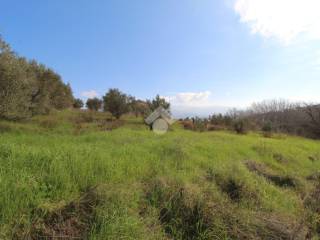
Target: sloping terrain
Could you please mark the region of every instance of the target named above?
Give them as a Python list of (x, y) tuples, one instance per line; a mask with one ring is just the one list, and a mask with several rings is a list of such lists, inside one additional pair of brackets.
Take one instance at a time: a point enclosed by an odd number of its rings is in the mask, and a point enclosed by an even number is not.
[(178, 122), (166, 135), (156, 135), (143, 124), (141, 119), (130, 117), (114, 122), (105, 114), (75, 112), (58, 112), (48, 116), (38, 117), (26, 122), (16, 123), (1, 121), (0, 129), (0, 239), (320, 239), (320, 142), (291, 136), (278, 136), (274, 138), (265, 138), (258, 133), (243, 135), (220, 131), (199, 133), (182, 129)]

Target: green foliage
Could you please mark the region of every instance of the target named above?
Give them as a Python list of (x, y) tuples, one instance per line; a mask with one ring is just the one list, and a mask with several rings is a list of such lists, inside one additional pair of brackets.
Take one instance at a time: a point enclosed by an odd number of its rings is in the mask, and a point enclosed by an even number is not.
[(196, 117), (197, 118), (193, 118), (193, 126), (195, 127), (192, 129), (198, 131), (203, 132), (207, 130), (207, 123), (208, 123), (207, 119), (204, 119)]
[(131, 96), (129, 96), (128, 107), (130, 112), (134, 114), (136, 117), (141, 116), (146, 116), (149, 112), (150, 114), (149, 104), (148, 106), (147, 102), (140, 100), (138, 100)]
[(262, 130), (262, 131), (267, 132), (272, 132), (272, 123), (271, 122), (267, 122), (263, 125)]
[(12, 120), (28, 118), (34, 115), (47, 113), (52, 109), (64, 109), (72, 106), (73, 102), (74, 102), (70, 86), (63, 83), (60, 76), (50, 69), (34, 61), (28, 61), (11, 51), (10, 47), (0, 38), (0, 118)]
[(86, 107), (90, 110), (97, 111), (101, 109), (102, 105), (102, 100), (98, 98), (89, 98), (86, 103)]
[(208, 120), (211, 124), (216, 125), (223, 126), (227, 127), (232, 125), (232, 117), (228, 116), (230, 115), (216, 114), (210, 115)]
[(235, 130), (237, 134), (246, 134), (248, 130), (248, 125), (247, 121), (243, 119), (238, 119), (240, 120), (236, 120), (234, 123), (234, 130)]
[(26, 61), (22, 58), (18, 58), (11, 52), (3, 48), (0, 57), (0, 117), (10, 119), (14, 119), (28, 117), (32, 115), (30, 109), (32, 105), (31, 98), (33, 89), (35, 85), (34, 76), (28, 72), (28, 65)]
[(170, 108), (170, 103), (169, 103), (163, 98), (162, 98), (158, 95), (156, 95), (156, 97), (154, 99), (150, 100), (147, 101), (147, 103), (151, 111), (153, 111), (157, 109), (157, 108), (161, 106), (162, 107), (165, 109), (169, 110)]
[(103, 103), (104, 111), (108, 111), (109, 112), (115, 117), (118, 119), (124, 114), (128, 112), (129, 110), (129, 100), (128, 96), (124, 93), (117, 89), (109, 89), (109, 91), (107, 92), (103, 98)]
[(73, 107), (77, 109), (81, 109), (84, 105), (83, 101), (80, 99), (75, 99), (73, 105)]

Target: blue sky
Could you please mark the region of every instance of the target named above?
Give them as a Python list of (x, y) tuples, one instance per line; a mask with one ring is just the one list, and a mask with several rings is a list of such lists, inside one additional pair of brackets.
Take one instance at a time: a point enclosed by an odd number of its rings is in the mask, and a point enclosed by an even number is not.
[(227, 107), (245, 107), (255, 101), (274, 98), (283, 98), (292, 100), (320, 102), (320, 12), (319, 0), (157, 0), (50, 0), (1, 0), (2, 11), (0, 17), (0, 33), (20, 55), (35, 59), (53, 68), (63, 77), (64, 81), (71, 84), (75, 95), (84, 99), (89, 96), (101, 96), (110, 88), (118, 88), (125, 92), (143, 99), (150, 98), (157, 94), (164, 96), (171, 101), (176, 112), (207, 114), (213, 111), (222, 111)]

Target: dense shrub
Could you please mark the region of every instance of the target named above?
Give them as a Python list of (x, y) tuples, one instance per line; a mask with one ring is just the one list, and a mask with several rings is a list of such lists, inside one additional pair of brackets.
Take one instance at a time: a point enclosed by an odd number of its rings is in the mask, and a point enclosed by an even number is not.
[(270, 122), (268, 122), (264, 124), (262, 128), (262, 131), (267, 132), (271, 132), (272, 130), (272, 123)]
[(146, 117), (151, 111), (149, 105), (144, 101), (135, 99), (134, 97), (130, 96), (129, 99), (128, 107), (130, 112), (134, 114), (136, 117), (141, 116), (142, 116)]
[(222, 126), (223, 126), (227, 127), (232, 125), (232, 122), (233, 120), (231, 116), (227, 114), (214, 114), (210, 116), (209, 117), (208, 122), (209, 120), (210, 124), (217, 126), (217, 125)]
[(158, 95), (157, 94), (155, 98), (151, 100), (147, 100), (147, 103), (151, 111), (153, 111), (157, 109), (157, 108), (161, 106), (162, 107), (167, 110), (171, 109), (170, 108), (170, 103), (168, 102), (163, 98)]
[(272, 125), (272, 123), (271, 122), (267, 122), (262, 126), (263, 136), (267, 138), (273, 137), (272, 136), (272, 128), (273, 130)]
[(183, 124), (184, 129), (189, 130), (193, 130), (194, 129), (194, 125), (192, 121), (182, 121), (182, 126)]
[(235, 130), (237, 134), (246, 134), (248, 130), (248, 125), (247, 121), (246, 121), (242, 119), (238, 120), (237, 119), (234, 123), (234, 130)]
[(63, 83), (60, 76), (50, 69), (41, 64), (39, 64), (35, 61), (29, 61), (24, 58), (19, 56), (11, 50), (10, 46), (3, 41), (0, 36), (0, 118), (12, 120), (27, 118), (39, 114), (46, 114), (52, 109), (64, 109), (72, 106), (74, 100), (72, 94), (71, 87), (68, 85)]
[(203, 132), (207, 130), (207, 121), (206, 119), (197, 118), (193, 119), (194, 129), (194, 130), (198, 131)]
[(86, 103), (86, 107), (90, 110), (97, 111), (101, 109), (102, 107), (102, 100), (98, 98), (89, 98)]
[(73, 105), (74, 108), (79, 109), (83, 107), (84, 105), (83, 101), (80, 99), (75, 99)]
[(118, 119), (124, 114), (128, 112), (129, 110), (129, 100), (128, 96), (117, 89), (109, 89), (109, 90), (105, 95), (103, 98), (103, 103), (104, 111), (108, 111), (109, 112), (115, 117)]
[(281, 100), (275, 100), (263, 101), (259, 103), (254, 103), (248, 110), (244, 111), (238, 111), (237, 115), (243, 115), (252, 122), (256, 123), (264, 132), (264, 134), (269, 135), (271, 131), (279, 132), (287, 134), (293, 134), (311, 138), (320, 138), (320, 105), (312, 104), (292, 103), (288, 101), (279, 99)]

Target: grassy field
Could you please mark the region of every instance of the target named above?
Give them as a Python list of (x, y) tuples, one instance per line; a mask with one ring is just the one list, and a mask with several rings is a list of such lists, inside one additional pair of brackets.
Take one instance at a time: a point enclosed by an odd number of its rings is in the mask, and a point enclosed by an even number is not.
[(26, 122), (14, 123), (0, 121), (0, 239), (320, 239), (320, 142), (296, 137), (278, 135), (272, 138), (264, 138), (258, 133), (243, 135), (220, 131), (202, 133), (185, 130), (177, 123), (167, 134), (157, 135), (147, 129), (140, 118), (127, 117), (116, 123), (104, 120), (110, 117), (103, 114), (93, 114), (67, 111), (36, 118)]

